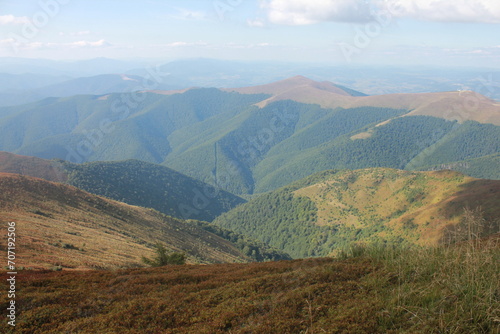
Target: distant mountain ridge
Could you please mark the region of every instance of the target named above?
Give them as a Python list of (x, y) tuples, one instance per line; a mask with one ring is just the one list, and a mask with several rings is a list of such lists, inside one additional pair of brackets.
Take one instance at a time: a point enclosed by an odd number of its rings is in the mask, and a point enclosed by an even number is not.
[[(47, 84), (29, 85), (25, 82), (16, 89), (0, 89), (0, 106), (14, 106), (38, 101), (46, 98), (63, 97), (69, 97), (79, 95), (101, 95), (115, 93), (128, 93), (142, 91), (147, 88), (166, 89), (170, 90), (185, 87), (180, 79), (174, 78), (167, 76), (161, 78), (161, 83), (152, 79), (150, 74), (144, 77), (134, 75), (120, 74), (104, 74), (87, 77), (69, 78), (63, 80), (58, 77), (47, 77), (39, 75), (17, 75), (19, 81), (31, 78), (35, 81), (38, 77), (45, 80)], [(0, 80), (2, 76), (0, 73)]]
[(395, 94), (370, 96), (335, 85), (330, 82), (316, 82), (302, 76), (297, 76), (292, 78), (262, 86), (227, 89), (225, 91), (234, 91), (244, 94), (254, 94), (263, 93), (272, 95), (272, 97), (256, 105), (263, 107), (272, 102), (291, 99), (298, 102), (318, 104), (325, 108), (340, 108), (378, 107), (411, 110), (407, 115), (421, 115), (438, 117), (450, 120), (457, 120), (461, 122), (469, 120), (500, 125), (500, 103), (499, 103), (473, 91), (461, 91), (437, 93), (403, 94)]

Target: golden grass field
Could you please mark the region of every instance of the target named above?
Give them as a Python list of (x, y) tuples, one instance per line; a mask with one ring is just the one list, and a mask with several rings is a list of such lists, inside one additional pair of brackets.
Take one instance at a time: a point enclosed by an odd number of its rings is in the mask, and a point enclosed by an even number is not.
[[(40, 269), (46, 269), (58, 266), (64, 269), (101, 269), (124, 268), (143, 266), (141, 258), (152, 256), (154, 245), (158, 242), (164, 243), (169, 251), (189, 253), (188, 262), (194, 263), (241, 262), (249, 261), (232, 244), (221, 238), (177, 219), (166, 216), (154, 210), (129, 205), (87, 193), (74, 187), (63, 184), (15, 174), (0, 173), (0, 202), (1, 232), (6, 231), (8, 221), (15, 221), (18, 232), (19, 266)], [(6, 243), (2, 242), (0, 251), (4, 251)], [(4, 239), (7, 234), (2, 233)]]

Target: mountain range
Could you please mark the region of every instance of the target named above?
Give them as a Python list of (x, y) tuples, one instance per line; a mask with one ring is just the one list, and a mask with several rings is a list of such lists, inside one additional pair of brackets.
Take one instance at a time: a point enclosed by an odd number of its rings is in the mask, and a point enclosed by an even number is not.
[[(499, 74), (498, 69), (477, 67), (463, 68), (451, 68), (419, 66), (410, 67), (384, 66), (362, 66), (348, 65), (336, 66), (314, 63), (300, 63), (249, 61), (235, 61), (199, 58), (178, 60), (140, 59), (129, 61), (103, 58), (75, 61), (63, 61), (17, 58), (0, 58), (0, 72), (26, 78), (32, 76), (35, 83), (39, 75), (64, 79), (57, 82), (86, 77), (98, 76), (104, 74), (121, 74), (147, 77), (151, 75), (151, 71), (159, 73), (165, 81), (179, 89), (194, 87), (234, 87), (260, 85), (288, 78), (299, 73), (318, 81), (328, 80), (361, 91), (370, 95), (379, 95), (399, 93), (417, 93), (465, 90), (473, 90), (500, 101), (500, 92), (495, 85), (495, 79)], [(24, 86), (16, 85), (19, 90), (31, 89), (31, 82)], [(15, 104), (22, 104), (23, 100), (11, 101)], [(6, 83), (18, 81), (11, 78)], [(40, 87), (52, 84), (48, 82)], [(3, 93), (0, 84), (0, 94)]]
[[(171, 250), (183, 250), (193, 263), (281, 259), (333, 255), (353, 243), (439, 244), (445, 241), (472, 211), (490, 224), (491, 234), (497, 227), (500, 169), (500, 103), (472, 91), (384, 95), (370, 96), (338, 84), (298, 76), (264, 85), (238, 88), (195, 88), (172, 90), (155, 87), (139, 91), (133, 87), (143, 78), (132, 74), (74, 80), (74, 85), (54, 82), (51, 89), (70, 95), (75, 89), (89, 94), (63, 97), (51, 97), (28, 104), (0, 108), (0, 173), (16, 173), (2, 175), (4, 193), (13, 196), (2, 201), (5, 215), (24, 224), (31, 224), (48, 236), (54, 229), (76, 231), (83, 222), (88, 229), (96, 228), (100, 239), (118, 233), (116, 249), (129, 249), (124, 253), (113, 253), (109, 262), (97, 264), (79, 245), (79, 235), (56, 233), (47, 245), (56, 254), (52, 262), (42, 259), (46, 265), (60, 261), (68, 251), (80, 251), (78, 263), (64, 262), (67, 267), (114, 267), (138, 265), (139, 252), (150, 252), (155, 240), (165, 242)], [(158, 230), (173, 229), (186, 235), (177, 237), (190, 242), (190, 233), (214, 242), (206, 255), (201, 257), (203, 241), (190, 248), (168, 233), (154, 237), (153, 233), (138, 241), (133, 238), (146, 225)], [(33, 233), (31, 249), (39, 251), (43, 248)], [(135, 254), (129, 247), (137, 242), (142, 245)], [(82, 214), (86, 209), (91, 213), (88, 218)], [(114, 89), (132, 91), (116, 93)]]
[[(354, 243), (368, 244), (379, 243), (418, 245), (438, 245), (446, 242), (468, 215), (474, 215), (484, 222), (481, 233), (488, 235), (500, 231), (500, 181), (472, 178), (455, 171), (445, 170), (415, 172), (383, 168), (373, 168), (357, 170), (330, 170), (317, 173), (278, 189), (255, 197), (247, 203), (242, 199), (162, 166), (134, 160), (118, 162), (97, 162), (78, 164), (57, 160), (47, 160), (0, 152), (0, 173), (17, 173), (3, 175), (3, 189), (5, 205), (2, 215), (20, 221), (46, 222), (56, 218), (57, 224), (42, 224), (45, 228), (76, 229), (75, 223), (107, 222), (96, 229), (101, 233), (116, 224), (114, 218), (129, 223), (114, 230), (124, 232), (129, 237), (139, 233), (137, 229), (144, 225), (150, 226), (151, 214), (167, 223), (196, 230), (202, 241), (215, 235), (231, 243), (241, 252), (239, 260), (251, 258), (257, 260), (286, 258), (289, 254), (296, 258), (334, 255)], [(123, 207), (134, 205), (160, 210), (164, 215), (150, 209), (136, 208), (148, 213), (147, 218), (125, 218), (113, 214), (104, 202)], [(95, 210), (91, 221), (84, 217), (83, 212), (92, 206)], [(88, 194), (77, 188), (124, 202), (120, 203)], [(192, 219), (213, 220), (213, 224)], [(75, 205), (80, 201), (85, 201), (84, 207)], [(152, 229), (164, 229), (159, 224)], [(210, 261), (222, 261), (219, 256)], [(20, 207), (24, 215), (18, 216)], [(54, 183), (33, 177), (59, 182)], [(128, 229), (136, 229), (129, 235)], [(197, 261), (209, 261), (203, 257)]]
[(474, 92), (460, 92), (366, 96), (360, 92), (327, 82), (318, 82), (299, 76), (262, 86), (227, 89), (204, 88), (175, 91), (152, 90), (143, 92), (50, 98), (27, 105), (0, 108), (0, 150), (48, 159), (63, 159), (71, 162), (139, 160), (166, 166), (191, 177), (238, 195), (247, 195), (273, 190), (314, 173), (329, 169), (383, 167), (412, 170), (430, 170), (442, 165), (453, 166), (472, 166), (461, 170), (470, 176), (500, 179), (500, 167), (495, 162), (500, 151), (500, 104)]

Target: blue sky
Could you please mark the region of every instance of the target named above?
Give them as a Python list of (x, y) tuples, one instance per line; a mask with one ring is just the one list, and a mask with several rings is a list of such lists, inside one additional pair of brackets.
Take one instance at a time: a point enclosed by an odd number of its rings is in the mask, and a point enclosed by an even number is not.
[(143, 58), (167, 60), (199, 57), (220, 59), (300, 61), (339, 65), (355, 64), (404, 65), (408, 64), (500, 67), (500, 1), (496, 0), (193, 0), (171, 1), (149, 0), (142, 1), (120, 0), (40, 0), (34, 1), (0, 0), (0, 57), (19, 57), (75, 60), (102, 57), (125, 59)]

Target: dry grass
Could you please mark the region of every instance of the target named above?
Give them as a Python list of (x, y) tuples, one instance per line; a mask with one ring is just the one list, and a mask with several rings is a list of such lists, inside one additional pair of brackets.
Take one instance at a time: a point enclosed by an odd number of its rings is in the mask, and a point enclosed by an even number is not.
[[(486, 240), (462, 243), (452, 247), (406, 249), (387, 247), (355, 247), (350, 249), (349, 260), (314, 259), (248, 264), (191, 265), (112, 271), (62, 272), (22, 272), (19, 276), (17, 333), (208, 333), (458, 333), (499, 333), (499, 244), (500, 236)], [(0, 306), (5, 309), (7, 302), (2, 294)]]
[[(111, 272), (52, 272), (36, 273), (26, 272), (19, 276), (20, 288), (18, 302), (20, 306), (16, 333), (191, 333), (328, 333), (379, 332), (377, 320), (372, 317), (382, 306), (374, 297), (374, 292), (364, 286), (363, 279), (374, 270), (368, 262), (359, 260), (336, 262), (331, 259), (312, 259), (281, 262), (238, 265), (174, 266), (152, 269), (141, 269)], [(1, 307), (7, 303), (2, 300)]]
[(445, 244), (435, 247), (430, 247), (402, 249), (398, 247), (366, 247), (358, 246), (351, 248), (347, 255), (352, 257), (373, 259), (389, 274), (378, 282), (381, 286), (389, 284), (394, 288), (389, 290), (382, 289), (380, 295), (386, 305), (384, 323), (390, 327), (399, 327), (401, 323), (406, 323), (408, 327), (404, 331), (432, 333), (500, 333), (500, 233), (484, 237), (493, 224), (485, 220), (479, 210), (466, 210), (465, 218), (453, 232)]
[(6, 245), (5, 241), (7, 221), (15, 221), (17, 228), (19, 253), (18, 266), (43, 269), (59, 266), (65, 269), (105, 269), (143, 266), (142, 256), (152, 256), (155, 242), (163, 242), (169, 251), (187, 253), (189, 263), (243, 262), (247, 260), (233, 245), (217, 236), (185, 223), (152, 210), (124, 204), (87, 193), (74, 187), (25, 176), (10, 174), (0, 174), (0, 209), (1, 221), (0, 230), (2, 234), (0, 250)]
[(22, 156), (7, 152), (0, 152), (0, 173), (13, 173), (32, 176), (55, 182), (67, 182), (68, 176), (60, 164), (55, 161), (47, 160), (34, 157)]

